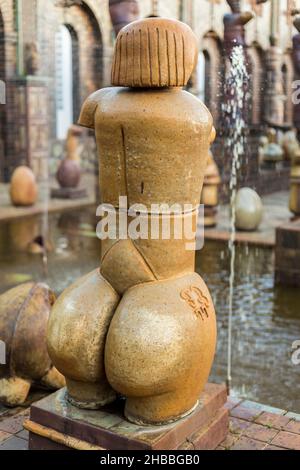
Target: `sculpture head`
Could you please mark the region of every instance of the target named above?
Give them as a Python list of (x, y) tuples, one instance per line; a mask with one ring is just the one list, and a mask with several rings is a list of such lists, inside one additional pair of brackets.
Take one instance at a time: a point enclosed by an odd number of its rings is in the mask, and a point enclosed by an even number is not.
[(241, 9), (240, 0), (227, 0), (227, 2), (229, 5), (233, 13), (240, 13), (241, 11)]
[(198, 49), (196, 36), (189, 26), (176, 20), (159, 18), (148, 18), (131, 23), (122, 29), (117, 38), (113, 60), (112, 77), (112, 85), (117, 86), (145, 88), (182, 87), (187, 84), (197, 63)]

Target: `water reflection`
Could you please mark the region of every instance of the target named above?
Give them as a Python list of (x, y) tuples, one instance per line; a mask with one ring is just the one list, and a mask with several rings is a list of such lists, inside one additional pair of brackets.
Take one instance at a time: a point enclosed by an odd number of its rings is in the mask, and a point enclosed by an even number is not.
[[(254, 400), (282, 408), (300, 412), (300, 366), (293, 365), (291, 361), (291, 350), (293, 341), (300, 339), (300, 289), (274, 288), (273, 276), (274, 262), (272, 250), (244, 246), (237, 246), (236, 261), (236, 276), (233, 303), (233, 359), (232, 366), (233, 392)], [(49, 270), (48, 277), (44, 278), (41, 257), (27, 252), (26, 248), (31, 239), (39, 230), (40, 218), (36, 217), (0, 224), (0, 292), (30, 279), (46, 281), (57, 295), (76, 279), (97, 267), (100, 261), (100, 243), (95, 236), (95, 209), (85, 210), (49, 215), (49, 241), (53, 248), (49, 255)], [(211, 379), (220, 382), (225, 382), (227, 369), (227, 335), (229, 274), (230, 258), (227, 246), (223, 243), (207, 242), (204, 248), (197, 256), (197, 270), (208, 284), (216, 306), (219, 334), (217, 355), (213, 369)]]
[[(233, 349), (232, 378), (233, 392), (237, 395), (278, 407), (291, 410), (300, 411), (300, 367), (292, 364), (291, 359), (292, 342), (300, 338), (300, 289), (275, 288), (273, 279), (274, 259), (272, 250), (241, 246), (237, 248), (236, 277), (233, 304)], [(228, 280), (229, 267), (230, 263), (229, 255), (222, 244), (211, 242), (206, 244), (203, 250), (199, 254), (197, 260), (197, 271), (201, 272), (213, 294), (217, 312), (219, 334), (217, 355), (212, 374), (212, 380), (226, 379), (227, 360)]]

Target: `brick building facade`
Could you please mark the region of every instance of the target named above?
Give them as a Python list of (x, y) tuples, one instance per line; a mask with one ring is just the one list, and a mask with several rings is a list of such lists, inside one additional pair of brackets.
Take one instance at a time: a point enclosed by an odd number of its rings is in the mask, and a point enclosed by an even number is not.
[[(84, 98), (99, 87), (109, 85), (111, 61), (114, 39), (107, 0), (90, 0), (67, 2), (63, 0), (0, 0), (0, 79), (6, 83), (6, 105), (0, 105), (0, 180), (8, 180), (12, 170), (18, 164), (29, 164), (40, 178), (45, 174), (45, 169), (54, 158), (60, 158), (56, 132), (58, 93), (56, 66), (56, 35), (62, 25), (69, 31), (72, 47), (72, 113), (74, 123)], [(266, 86), (266, 55), (270, 47), (269, 36), (275, 28), (279, 58), (278, 66), (284, 99), (284, 124), (291, 127), (293, 123), (293, 109), (291, 97), (294, 74), (292, 58), (292, 37), (296, 31), (292, 26), (291, 8), (300, 7), (300, 0), (275, 0), (280, 3), (276, 18), (271, 21), (274, 0), (267, 0), (263, 5), (256, 5), (256, 0), (245, 0), (241, 2), (243, 9), (254, 9), (257, 17), (246, 26), (246, 39), (251, 71), (251, 111), (250, 122), (251, 128), (261, 132), (266, 128), (265, 106)], [(222, 88), (225, 65), (223, 41), (223, 16), (231, 10), (225, 0), (162, 0), (154, 2), (150, 0), (139, 0), (140, 12), (142, 18), (153, 13), (182, 20), (191, 25), (199, 39), (200, 53), (200, 69), (194, 75), (190, 85), (191, 90), (203, 98), (213, 114), (217, 127), (220, 121)], [(218, 142), (215, 151), (219, 155), (218, 148), (222, 147), (222, 142)], [(201, 73), (204, 77), (202, 89), (199, 80)], [(222, 154), (217, 159), (222, 168)], [(254, 157), (253, 166), (257, 166), (257, 161)]]

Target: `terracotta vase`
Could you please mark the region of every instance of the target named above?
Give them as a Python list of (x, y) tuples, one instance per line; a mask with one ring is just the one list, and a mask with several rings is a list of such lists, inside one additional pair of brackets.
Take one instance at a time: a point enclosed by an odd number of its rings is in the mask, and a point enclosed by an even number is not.
[(59, 184), (62, 188), (75, 188), (79, 185), (81, 177), (81, 169), (79, 164), (75, 160), (64, 159), (61, 163), (58, 169), (56, 177)]
[[(157, 239), (151, 236), (150, 223), (147, 224), (148, 235), (144, 238), (122, 237), (110, 238), (102, 241), (102, 256), (100, 269), (79, 280), (58, 299), (51, 313), (48, 332), (48, 346), (50, 355), (55, 365), (66, 377), (69, 399), (75, 405), (86, 408), (97, 408), (114, 400), (117, 393), (126, 397), (125, 414), (130, 421), (142, 424), (159, 424), (174, 421), (193, 411), (209, 375), (214, 356), (216, 343), (216, 321), (213, 303), (204, 281), (195, 271), (195, 253), (188, 244), (195, 241), (195, 236), (176, 238), (171, 230), (169, 238), (165, 239), (160, 229)], [(215, 136), (212, 118), (206, 107), (194, 96), (183, 90), (193, 72), (198, 54), (196, 37), (188, 26), (177, 21), (158, 18), (150, 18), (132, 23), (118, 33), (112, 71), (112, 87), (100, 90), (89, 97), (82, 108), (79, 124), (95, 130), (99, 156), (101, 199), (117, 216), (116, 228), (119, 235), (119, 220), (125, 214), (125, 223), (135, 222), (134, 216), (121, 210), (119, 196), (127, 197), (128, 206), (142, 203), (144, 221), (149, 222), (156, 218), (160, 228), (164, 215), (153, 212), (153, 204), (189, 205), (189, 211), (179, 211), (170, 218), (171, 228), (178, 222), (188, 224), (195, 229), (209, 148)]]
[(231, 13), (224, 15), (224, 42), (227, 58), (231, 56), (233, 48), (240, 46), (246, 47), (245, 36), (245, 25), (254, 17), (253, 13), (249, 12), (241, 12), (241, 0), (226, 0), (231, 9)]
[(53, 367), (46, 346), (46, 330), (50, 310), (55, 300), (54, 295), (46, 285), (42, 284), (27, 283), (12, 289), (0, 296), (0, 338), (5, 351), (5, 364), (0, 365), (0, 402), (8, 406), (19, 406), (25, 402), (32, 385), (39, 385), (53, 390), (63, 387), (65, 383), (63, 376)]
[(36, 180), (34, 175), (31, 169), (25, 166), (20, 166), (14, 171), (11, 179), (10, 190), (10, 195), (12, 204), (16, 206), (31, 206), (35, 204), (37, 200), (38, 194), (38, 190)]

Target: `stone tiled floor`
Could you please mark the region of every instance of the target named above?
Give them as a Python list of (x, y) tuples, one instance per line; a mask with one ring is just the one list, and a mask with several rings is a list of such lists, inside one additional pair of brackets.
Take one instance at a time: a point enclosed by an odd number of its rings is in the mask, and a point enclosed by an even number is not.
[[(260, 246), (269, 246), (271, 247), (275, 245), (275, 228), (289, 221), (292, 216), (288, 208), (289, 202), (289, 191), (280, 191), (262, 198), (264, 209), (264, 213), (263, 220), (257, 232), (237, 232), (236, 237), (237, 241), (243, 243), (247, 243)], [(205, 238), (207, 239), (229, 241), (230, 233), (229, 206), (222, 206), (219, 208), (218, 223), (216, 227), (211, 229), (207, 229), (205, 233)]]
[[(218, 450), (300, 450), (300, 415), (293, 413), (252, 402), (229, 398), (226, 406), (230, 411), (230, 430), (228, 435), (218, 448)], [(0, 406), (0, 450), (26, 450), (28, 447), (28, 432), (23, 429), (23, 421), (29, 417), (29, 409), (25, 409), (18, 408), (14, 410), (9, 410)]]

